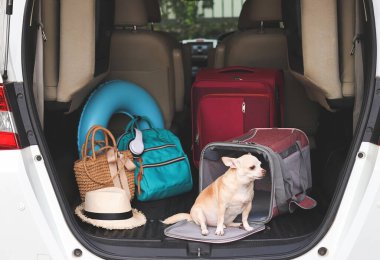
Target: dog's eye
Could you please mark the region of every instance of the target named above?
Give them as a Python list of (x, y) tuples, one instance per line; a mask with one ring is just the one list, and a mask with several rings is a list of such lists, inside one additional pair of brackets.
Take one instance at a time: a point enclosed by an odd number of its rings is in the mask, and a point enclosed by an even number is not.
[(250, 170), (254, 170), (255, 168), (255, 166), (251, 166), (250, 169)]

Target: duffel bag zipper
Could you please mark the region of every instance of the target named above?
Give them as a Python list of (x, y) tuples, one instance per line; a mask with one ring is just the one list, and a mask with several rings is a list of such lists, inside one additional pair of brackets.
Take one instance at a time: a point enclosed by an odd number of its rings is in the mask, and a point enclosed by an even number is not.
[(137, 158), (137, 159), (140, 164), (139, 171), (138, 170), (137, 180), (138, 194), (141, 194), (141, 183), (144, 173), (144, 169), (149, 168), (155, 167), (168, 165), (177, 162), (182, 161), (186, 159), (185, 156), (181, 156), (183, 157), (179, 157), (169, 160), (159, 163), (147, 164), (143, 164), (143, 161), (141, 157)]
[(147, 164), (143, 164), (143, 168), (149, 168), (154, 167), (163, 166), (174, 163), (180, 161), (185, 160), (185, 157), (183, 156), (181, 157), (180, 157), (172, 159), (158, 163)]
[(162, 148), (176, 147), (176, 145), (174, 144), (165, 144), (167, 145), (163, 145), (155, 147), (148, 148), (143, 151), (146, 152), (155, 150), (164, 149)]

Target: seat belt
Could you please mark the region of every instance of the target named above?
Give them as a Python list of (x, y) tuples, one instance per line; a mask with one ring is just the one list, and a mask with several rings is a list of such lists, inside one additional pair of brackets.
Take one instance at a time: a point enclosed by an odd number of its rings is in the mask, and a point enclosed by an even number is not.
[[(37, 37), (34, 68), (33, 81), (33, 91), (38, 114), (41, 124), (43, 128), (44, 122), (44, 83), (43, 76), (44, 78), (43, 71), (43, 44), (47, 39), (45, 34), (43, 25), (41, 17), (41, 0), (36, 0), (38, 5), (37, 12), (38, 10), (38, 22)], [(33, 3), (36, 4), (36, 2)]]
[(355, 35), (353, 39), (353, 46), (351, 51), (351, 55), (355, 55), (354, 57), (355, 79), (355, 99), (353, 111), (353, 133), (357, 126), (359, 119), (362, 105), (363, 101), (364, 87), (364, 74), (363, 51), (363, 47), (362, 43), (363, 39), (362, 35), (363, 33), (363, 22), (367, 22), (368, 20), (366, 15), (366, 11), (365, 0), (356, 0), (355, 7)]

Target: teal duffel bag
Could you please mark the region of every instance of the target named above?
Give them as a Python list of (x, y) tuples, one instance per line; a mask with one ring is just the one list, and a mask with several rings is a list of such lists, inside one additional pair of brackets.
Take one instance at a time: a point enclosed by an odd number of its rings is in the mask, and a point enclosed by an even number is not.
[(128, 125), (123, 135), (118, 140), (118, 149), (121, 151), (129, 149), (129, 144), (135, 137), (135, 128), (138, 129), (137, 122), (142, 119), (147, 122), (150, 128), (141, 130), (144, 147), (144, 151), (139, 157), (135, 157), (135, 162), (136, 166), (135, 173), (135, 182), (137, 185), (137, 199), (140, 201), (148, 201), (162, 199), (184, 193), (192, 189), (192, 177), (188, 159), (182, 148), (180, 141), (170, 130), (154, 128), (147, 117), (134, 117)]

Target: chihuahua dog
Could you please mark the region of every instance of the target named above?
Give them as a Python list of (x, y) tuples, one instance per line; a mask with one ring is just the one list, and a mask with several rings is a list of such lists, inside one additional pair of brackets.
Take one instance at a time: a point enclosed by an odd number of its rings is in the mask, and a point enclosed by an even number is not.
[(208, 235), (209, 233), (207, 226), (216, 226), (215, 234), (220, 236), (224, 235), (224, 228), (229, 227), (240, 227), (241, 223), (234, 223), (233, 220), (240, 214), (242, 214), (242, 224), (245, 230), (250, 231), (253, 229), (248, 223), (247, 219), (252, 207), (252, 203), (254, 195), (254, 180), (261, 179), (266, 175), (266, 170), (261, 167), (261, 162), (254, 156), (250, 154), (246, 154), (238, 158), (222, 157), (223, 163), (230, 168), (201, 192), (198, 196), (194, 204), (191, 209), (190, 214), (184, 213), (179, 213), (168, 218), (163, 221), (164, 224), (172, 224), (184, 220), (192, 221), (200, 226), (202, 235)]

